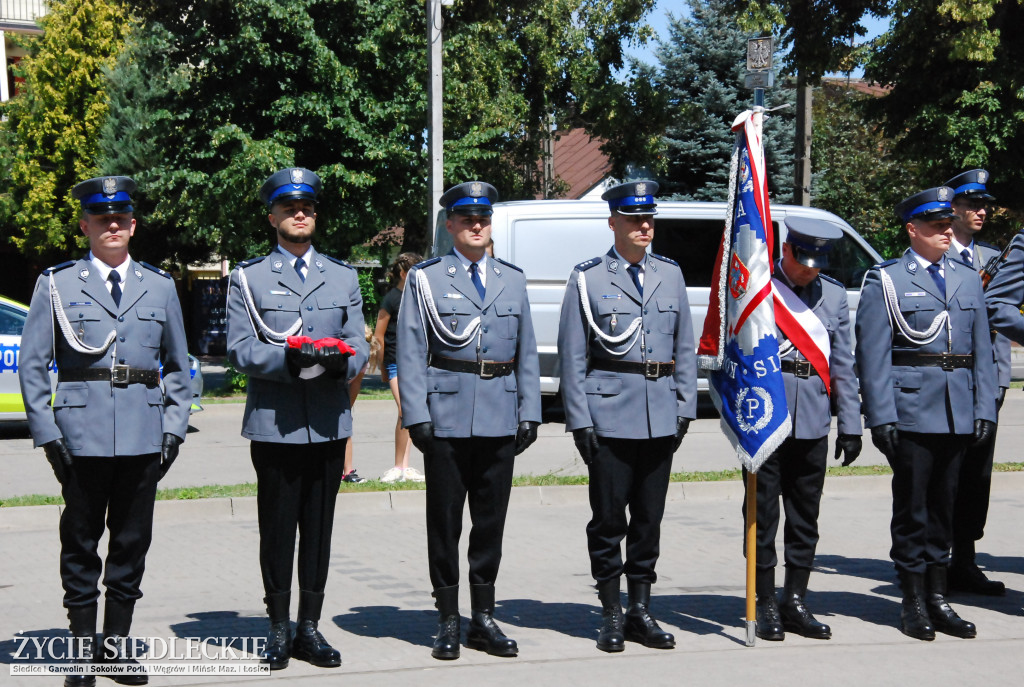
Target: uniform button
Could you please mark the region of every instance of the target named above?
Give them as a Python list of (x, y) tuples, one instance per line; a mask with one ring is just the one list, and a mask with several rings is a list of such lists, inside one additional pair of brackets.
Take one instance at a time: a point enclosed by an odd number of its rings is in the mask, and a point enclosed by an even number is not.
[(125, 364), (126, 360), (125, 358), (119, 358), (119, 364)]
[(306, 310), (308, 311), (312, 311), (313, 309), (311, 305), (307, 305)]
[(125, 343), (125, 338), (124, 336), (120, 336), (118, 340), (123, 343), (124, 341)]
[(84, 318), (84, 313), (79, 313), (79, 317), (80, 319)]
[(648, 327), (645, 331), (646, 334), (650, 334), (651, 332), (651, 331)]
[(452, 308), (452, 312), (455, 312), (456, 311), (456, 307), (454, 305)]
[(337, 306), (337, 301), (332, 301), (332, 305)]
[(487, 333), (488, 332), (488, 328), (487, 327), (483, 327), (482, 330), (483, 333)]
[(617, 307), (613, 307), (613, 311), (616, 312), (617, 312)]
[(482, 312), (482, 314), (486, 315), (487, 313), (487, 309), (484, 309)]
[(643, 314), (648, 314), (648, 309), (645, 308), (643, 311)]
[(488, 350), (488, 348), (486, 347), (484, 347), (481, 349), (483, 353), (486, 353)]
[(307, 327), (307, 331), (312, 332), (314, 329), (315, 328), (311, 325)]
[(434, 390), (438, 390), (438, 388), (439, 388), (437, 384), (434, 385)]
[(124, 318), (123, 316), (119, 316), (118, 318), (118, 322), (124, 322)]
[(155, 317), (155, 312), (151, 312), (150, 315), (151, 317)]
[(651, 353), (653, 352), (652, 348), (648, 347), (647, 349), (647, 353)]
[(510, 307), (508, 307), (508, 312), (512, 312), (512, 308)]
[(283, 307), (283, 306), (280, 302), (277, 307), (279, 308), (279, 309)]

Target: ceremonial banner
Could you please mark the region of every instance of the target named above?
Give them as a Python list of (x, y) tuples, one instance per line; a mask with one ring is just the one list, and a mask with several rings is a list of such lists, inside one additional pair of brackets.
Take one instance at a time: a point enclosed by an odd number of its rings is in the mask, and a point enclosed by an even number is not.
[(754, 473), (790, 433), (791, 427), (779, 361), (779, 346), (774, 315), (771, 278), (774, 235), (769, 206), (763, 149), (761, 143), (761, 112), (746, 111), (738, 117), (731, 128), (738, 134), (731, 165), (729, 203), (724, 234), (716, 263), (709, 307), (698, 349), (698, 365), (710, 372), (711, 396), (721, 416), (723, 430), (733, 445), (744, 468)]

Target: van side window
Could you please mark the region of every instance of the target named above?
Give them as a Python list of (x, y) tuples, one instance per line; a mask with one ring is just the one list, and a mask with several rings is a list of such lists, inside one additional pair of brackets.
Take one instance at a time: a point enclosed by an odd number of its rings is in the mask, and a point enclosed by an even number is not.
[(844, 284), (848, 290), (859, 291), (866, 273), (876, 264), (876, 260), (849, 234), (844, 233), (843, 237), (833, 249), (830, 259), (832, 265), (822, 272)]
[(663, 219), (656, 216), (654, 241), (652, 247), (653, 252), (662, 255), (678, 262), (688, 287), (710, 287), (715, 260), (724, 229), (723, 222), (719, 220), (693, 219)]
[[(514, 263), (524, 267), (530, 280), (557, 280), (564, 284), (577, 264), (607, 252), (613, 243), (613, 235), (607, 224), (607, 220), (590, 218), (566, 219), (559, 218), (557, 222), (545, 219), (519, 219), (513, 223), (513, 243)], [(556, 251), (551, 248), (555, 243), (561, 248)], [(552, 231), (557, 231), (557, 236), (552, 236)]]

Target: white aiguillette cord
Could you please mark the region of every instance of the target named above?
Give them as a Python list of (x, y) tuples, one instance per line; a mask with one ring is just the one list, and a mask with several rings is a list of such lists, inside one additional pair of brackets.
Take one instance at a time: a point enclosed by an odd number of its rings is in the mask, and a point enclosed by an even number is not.
[[(618, 356), (624, 355), (630, 351), (635, 344), (635, 340), (641, 331), (642, 319), (638, 315), (621, 335), (612, 335), (604, 333), (594, 321), (587, 294), (586, 279), (584, 271), (580, 271), (578, 278), (578, 288), (581, 306), (591, 331), (595, 333), (598, 344), (610, 354)], [(605, 342), (612, 345), (619, 344), (633, 337), (632, 341), (623, 350), (614, 350), (608, 347)]]
[(944, 325), (951, 339), (949, 313), (945, 310), (936, 316), (929, 327), (923, 332), (912, 328), (903, 316), (900, 310), (895, 286), (893, 280), (883, 269), (879, 268), (887, 311), (889, 317), (890, 325), (909, 341), (916, 345), (924, 345), (936, 340)]
[[(51, 306), (60, 329), (70, 347), (77, 352), (92, 355), (102, 354), (109, 348), (116, 338), (116, 330), (111, 330), (102, 345), (98, 347), (89, 346), (82, 341), (75, 332), (64, 310), (59, 293), (55, 285), (52, 272), (49, 276), (49, 291)], [(55, 341), (54, 343), (54, 359), (56, 358)]]
[(256, 307), (248, 284), (244, 269), (238, 266), (239, 280), (239, 286), (254, 333), (261, 334), (267, 342), (277, 346), (284, 346), (288, 337), (297, 333), (301, 329), (302, 323), (300, 316), (288, 330), (282, 332), (273, 331), (262, 319)]
[[(469, 322), (462, 333), (453, 332), (445, 328), (437, 309), (427, 277), (422, 270), (416, 270), (415, 277), (421, 318), (428, 323), (437, 338), (452, 347), (461, 348), (469, 344), (480, 329), (481, 317), (477, 316)], [(424, 329), (424, 338), (426, 341), (426, 333)]]

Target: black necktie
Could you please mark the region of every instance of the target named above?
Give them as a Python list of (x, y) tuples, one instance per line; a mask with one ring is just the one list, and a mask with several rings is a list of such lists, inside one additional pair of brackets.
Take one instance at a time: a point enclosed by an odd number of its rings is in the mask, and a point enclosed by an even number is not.
[(304, 260), (301, 258), (297, 258), (294, 264), (294, 268), (300, 279), (304, 284), (305, 278), (302, 271), (305, 264)]
[(973, 267), (973, 262), (972, 258), (971, 253), (966, 247), (961, 252), (961, 256), (965, 262)]
[(640, 264), (630, 264), (627, 270), (630, 274), (631, 278), (637, 289), (638, 292), (642, 297), (643, 293), (643, 288), (639, 278)]
[(927, 270), (935, 283), (939, 289), (939, 290), (944, 300), (945, 297), (946, 285), (944, 277), (940, 273), (939, 265), (934, 263), (928, 266)]
[(122, 294), (122, 290), (120, 284), (121, 279), (119, 274), (116, 270), (112, 270), (107, 277), (111, 284), (111, 288), (110, 292), (116, 306), (119, 306)]
[(471, 280), (478, 292), (482, 301), (485, 295), (485, 288), (479, 275), (478, 270), (479, 268), (478, 263), (473, 262), (470, 266), (470, 272)]

